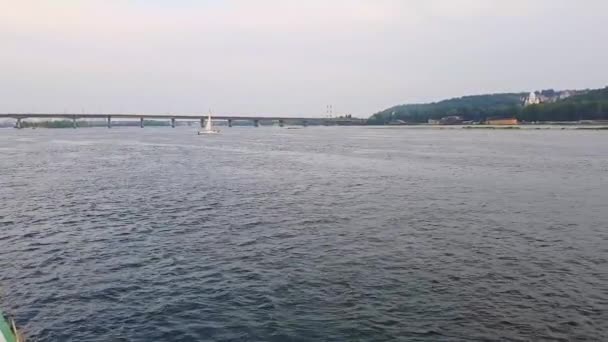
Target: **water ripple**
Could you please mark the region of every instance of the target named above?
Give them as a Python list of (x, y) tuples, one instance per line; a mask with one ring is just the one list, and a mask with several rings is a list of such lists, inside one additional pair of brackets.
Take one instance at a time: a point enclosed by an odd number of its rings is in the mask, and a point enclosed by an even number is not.
[(323, 128), (301, 130), (233, 129), (206, 140), (185, 129), (147, 129), (143, 130), (7, 130), (0, 135), (0, 203), (0, 259), (3, 308), (14, 314), (32, 340), (49, 341), (235, 341), (357, 341), (582, 340), (608, 340), (608, 257), (606, 156), (608, 137), (591, 132), (481, 132)]

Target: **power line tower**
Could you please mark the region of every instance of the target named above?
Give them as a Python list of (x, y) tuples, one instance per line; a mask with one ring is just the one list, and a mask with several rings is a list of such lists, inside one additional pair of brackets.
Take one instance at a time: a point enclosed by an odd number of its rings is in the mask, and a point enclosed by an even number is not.
[(326, 106), (326, 113), (327, 117), (332, 118), (333, 114), (333, 104), (332, 106), (331, 104)]

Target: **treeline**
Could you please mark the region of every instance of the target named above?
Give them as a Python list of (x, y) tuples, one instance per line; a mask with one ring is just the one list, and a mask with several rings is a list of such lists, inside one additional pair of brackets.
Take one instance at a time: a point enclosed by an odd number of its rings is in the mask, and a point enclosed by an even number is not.
[(531, 122), (544, 121), (608, 120), (608, 87), (601, 89), (591, 90), (584, 93), (554, 102), (527, 106), (523, 107), (523, 100), (528, 93), (507, 93), (471, 96), (456, 98), (428, 104), (411, 104), (392, 107), (371, 116), (368, 120), (368, 124), (386, 124), (399, 120), (410, 123), (424, 123), (431, 119), (439, 119), (446, 116), (457, 115), (466, 120), (481, 122), (489, 118), (510, 118), (514, 117), (521, 121)]
[(393, 121), (400, 120), (411, 123), (425, 123), (430, 119), (439, 119), (446, 116), (456, 115), (461, 116), (466, 120), (478, 121), (482, 121), (489, 117), (499, 116), (512, 117), (517, 110), (521, 107), (522, 101), (526, 93), (503, 93), (499, 94), (491, 94), (460, 97), (427, 104), (411, 104), (401, 105), (389, 108), (373, 115), (368, 120), (368, 124), (387, 124)]
[(601, 89), (591, 90), (583, 94), (577, 95), (555, 102), (527, 106), (519, 109), (515, 116), (518, 120), (530, 122), (543, 121), (568, 121), (591, 120), (608, 120), (608, 87)]

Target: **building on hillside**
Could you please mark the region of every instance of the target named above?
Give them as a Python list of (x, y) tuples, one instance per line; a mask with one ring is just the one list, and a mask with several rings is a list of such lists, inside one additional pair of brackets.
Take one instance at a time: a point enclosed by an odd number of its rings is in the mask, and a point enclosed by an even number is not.
[(440, 124), (440, 120), (434, 119), (428, 119), (428, 124), (433, 125), (438, 125)]
[(518, 125), (518, 120), (515, 118), (489, 118), (485, 121), (487, 125)]
[(563, 100), (572, 96), (584, 93), (584, 91), (569, 90), (555, 91), (551, 89), (547, 90), (532, 92), (526, 97), (523, 98), (523, 102), (524, 106), (539, 104), (544, 103), (553, 103), (558, 101)]
[(535, 92), (530, 92), (530, 94), (524, 100), (524, 106), (532, 105), (541, 103), (541, 99), (537, 96)]
[(559, 96), (559, 100), (562, 100), (572, 96), (576, 95), (576, 91), (566, 90), (561, 92), (560, 92)]
[(463, 118), (461, 116), (457, 116), (453, 115), (454, 116), (449, 116), (441, 118), (438, 122), (442, 125), (455, 125), (460, 124), (463, 122)]

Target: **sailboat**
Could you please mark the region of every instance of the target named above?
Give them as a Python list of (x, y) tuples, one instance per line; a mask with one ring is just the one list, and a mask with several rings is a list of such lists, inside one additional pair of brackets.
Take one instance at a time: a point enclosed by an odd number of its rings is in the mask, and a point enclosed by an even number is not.
[(220, 133), (220, 131), (216, 129), (213, 129), (212, 124), (211, 115), (209, 112), (204, 129), (198, 131), (198, 135), (207, 134), (216, 134)]

